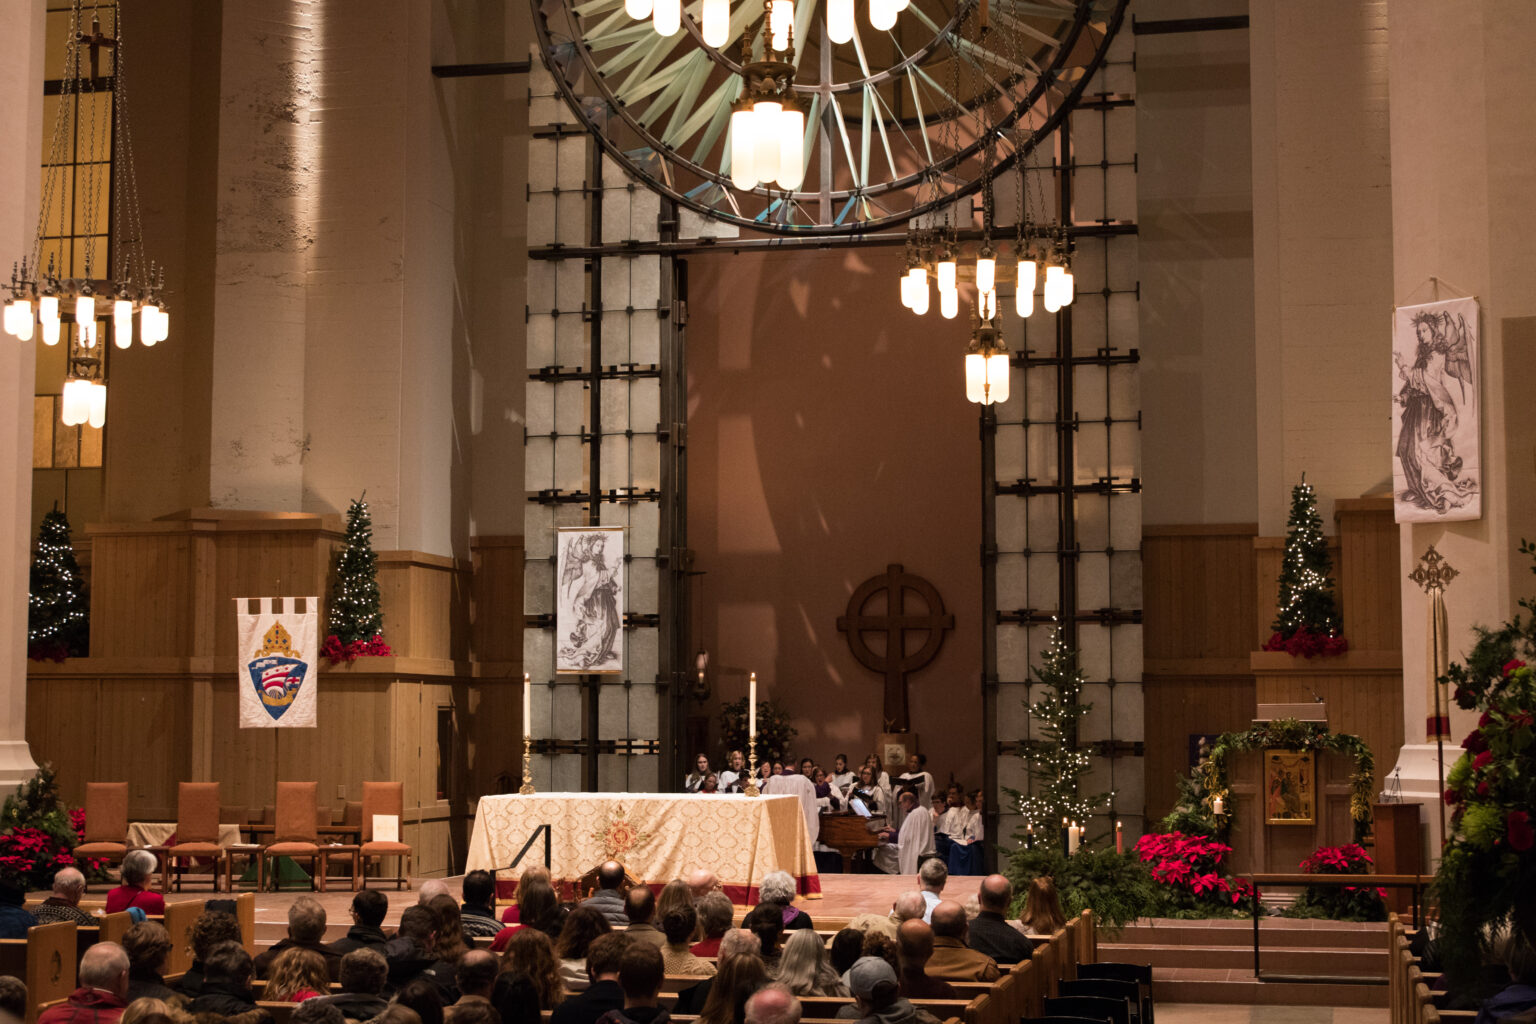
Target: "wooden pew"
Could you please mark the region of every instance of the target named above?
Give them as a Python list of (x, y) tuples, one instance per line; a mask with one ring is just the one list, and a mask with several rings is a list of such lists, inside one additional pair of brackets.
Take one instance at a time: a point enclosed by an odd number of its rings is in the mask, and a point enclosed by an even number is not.
[(253, 958), (257, 955), (255, 908), (256, 896), (254, 892), (244, 892), (236, 897), (236, 916), (240, 929), (242, 944)]
[(8, 974), (22, 979), (27, 986), (29, 1003), (26, 1024), (34, 1024), (42, 1007), (69, 997), (76, 987), (76, 939), (77, 926), (71, 921), (31, 927), (26, 939), (0, 939), (0, 974)]
[(167, 903), (163, 924), (170, 936), (172, 947), (167, 957), (165, 968), (167, 973), (182, 973), (189, 969), (193, 961), (190, 943), (190, 932), (192, 925), (205, 909), (205, 900)]

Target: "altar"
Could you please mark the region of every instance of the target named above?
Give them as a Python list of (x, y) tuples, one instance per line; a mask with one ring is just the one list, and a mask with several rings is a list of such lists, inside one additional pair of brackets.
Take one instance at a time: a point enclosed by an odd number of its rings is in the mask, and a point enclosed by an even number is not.
[(486, 869), (496, 872), (498, 896), (511, 895), (524, 868), (543, 861), (543, 839), (533, 844), (517, 868), (508, 865), (541, 825), (549, 825), (550, 870), (557, 888), (570, 886), (584, 874), (609, 858), (623, 863), (629, 873), (655, 888), (702, 867), (714, 870), (733, 904), (756, 903), (759, 881), (771, 871), (784, 870), (795, 878), (799, 893), (806, 898), (819, 899), (821, 888), (802, 805), (795, 796), (601, 793), (554, 793), (527, 795), (489, 795), (479, 801), (468, 851), (466, 870)]

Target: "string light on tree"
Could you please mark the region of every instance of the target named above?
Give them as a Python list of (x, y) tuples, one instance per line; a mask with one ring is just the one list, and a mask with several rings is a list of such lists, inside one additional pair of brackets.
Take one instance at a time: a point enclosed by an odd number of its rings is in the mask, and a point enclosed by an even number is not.
[(1284, 651), (1303, 657), (1340, 654), (1347, 650), (1347, 641), (1341, 636), (1341, 622), (1331, 572), (1331, 559), (1314, 488), (1304, 477), (1294, 488), (1280, 575), (1274, 633), (1264, 645), (1265, 650)]
[(333, 661), (351, 661), (360, 656), (387, 656), (392, 652), (382, 638), (383, 623), (377, 579), (376, 555), (372, 547), (371, 517), (366, 503), (361, 496), (351, 503), (348, 510), (345, 544), (337, 555), (327, 618), (327, 637), (322, 646), (322, 653)]
[(83, 656), (88, 653), (89, 631), (88, 602), (72, 546), (70, 525), (64, 513), (54, 509), (44, 515), (38, 534), (36, 555), (30, 569), (28, 613), (28, 652), (31, 659), (61, 661), (70, 656)]
[(1021, 842), (1038, 830), (1051, 835), (1058, 820), (1083, 825), (1099, 809), (1108, 805), (1115, 795), (1113, 791), (1089, 795), (1083, 793), (1082, 778), (1091, 768), (1091, 749), (1078, 743), (1079, 728), (1094, 705), (1081, 701), (1082, 688), (1086, 680), (1077, 666), (1077, 653), (1067, 645), (1058, 624), (1043, 654), (1041, 665), (1033, 669), (1036, 682), (1048, 688), (1045, 696), (1028, 707), (1036, 739), (1027, 739), (1020, 745), (1030, 781), (1029, 791), (1006, 790), (1015, 801), (1024, 827), (1014, 834)]

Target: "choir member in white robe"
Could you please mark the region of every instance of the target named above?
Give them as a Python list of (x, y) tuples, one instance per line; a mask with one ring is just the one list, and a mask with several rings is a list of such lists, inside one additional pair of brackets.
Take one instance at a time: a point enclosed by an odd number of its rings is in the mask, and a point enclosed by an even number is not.
[(720, 792), (740, 792), (744, 786), (746, 769), (746, 759), (740, 750), (731, 750), (727, 759), (727, 767), (718, 774)]
[(934, 788), (933, 776), (926, 769), (926, 756), (914, 753), (909, 756), (905, 772), (896, 778), (894, 785), (897, 791), (906, 786), (912, 786), (917, 790), (919, 799), (918, 807), (926, 808), (930, 806)]
[(932, 817), (926, 813), (915, 814), (911, 813), (917, 806), (915, 798), (910, 792), (899, 797), (905, 814), (900, 832), (886, 834), (892, 841), (878, 846), (871, 852), (876, 867), (886, 873), (908, 875), (917, 874), (920, 859), (925, 855), (934, 853)]
[(832, 786), (841, 792), (846, 793), (847, 789), (855, 780), (857, 776), (853, 771), (849, 770), (846, 755), (840, 753), (834, 758), (833, 769), (828, 780)]
[(761, 786), (761, 792), (766, 795), (794, 795), (800, 800), (805, 817), (809, 835), (813, 844), (817, 841), (819, 834), (819, 814), (815, 784), (810, 780), (787, 766), (783, 774), (770, 776)]

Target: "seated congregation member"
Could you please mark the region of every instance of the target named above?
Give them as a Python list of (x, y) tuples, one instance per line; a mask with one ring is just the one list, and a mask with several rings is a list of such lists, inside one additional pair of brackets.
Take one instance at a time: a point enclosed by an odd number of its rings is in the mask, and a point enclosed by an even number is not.
[(201, 993), (189, 1003), (187, 1009), (189, 1013), (231, 1016), (248, 1012), (257, 1008), (250, 989), (250, 983), (254, 970), (252, 958), (239, 942), (221, 942), (210, 951), (205, 960)]
[(451, 891), (444, 880), (434, 878), (425, 880), (419, 883), (417, 905), (427, 906), (437, 895), (451, 895)]
[(664, 933), (654, 924), (656, 900), (654, 895), (649, 888), (643, 885), (636, 885), (626, 894), (624, 907), (627, 923), (625, 931), (632, 939), (648, 942), (658, 949), (667, 942)]
[(1026, 934), (1048, 936), (1066, 926), (1066, 920), (1053, 879), (1049, 876), (1038, 876), (1031, 881), (1021, 919)]
[(792, 905), (798, 891), (794, 878), (786, 871), (778, 870), (769, 873), (761, 880), (759, 888), (760, 905), (771, 905), (780, 911), (784, 930), (813, 929), (814, 925), (811, 918), (808, 914)]
[[(192, 1020), (179, 1006), (174, 1006), (164, 1000), (150, 997), (142, 997), (135, 999), (131, 997), (119, 1020), (121, 1024), (178, 1024)], [(0, 1014), (0, 1020), (5, 1019)]]
[(866, 1024), (938, 1024), (937, 1017), (917, 1007), (901, 995), (895, 972), (884, 959), (865, 956), (850, 969), (850, 991), (855, 1001), (852, 1006), (839, 1008), (837, 1018), (858, 1020)]
[(708, 894), (722, 892), (722, 888), (717, 875), (713, 870), (706, 868), (698, 868), (691, 872), (687, 882), (692, 898), (696, 904)]
[(8, 975), (0, 975), (0, 1020), (7, 1021), (7, 1024), (18, 1024), (25, 1019), (28, 1007), (28, 996), (26, 984), (18, 978)]
[(892, 908), (889, 914), (879, 914), (869, 913), (861, 914), (850, 920), (849, 927), (863, 932), (878, 931), (895, 940), (898, 926), (904, 921), (914, 919), (923, 919), (929, 909), (922, 893), (914, 890), (899, 894), (893, 901)]
[[(456, 1024), (506, 1024), (498, 1011), (493, 1005), (471, 1002), (458, 1009), (459, 1003), (445, 1011), (445, 1020), (451, 1020)], [(534, 1024), (531, 1020), (527, 1024)]]
[(463, 1012), (469, 1007), (478, 1005), (494, 1010), (491, 997), (499, 975), (499, 963), (497, 957), (488, 951), (475, 949), (468, 952), (460, 958), (455, 968), (455, 984), (460, 994), (456, 1002), (445, 1009), (445, 1022), (461, 1022)]
[(298, 1002), (328, 994), (330, 981), (328, 968), (324, 959), (319, 953), (306, 948), (292, 947), (279, 954), (270, 964), (263, 998), (275, 1001)]
[(924, 861), (918, 871), (920, 894), (925, 904), (923, 920), (931, 923), (932, 909), (942, 900), (942, 893), (947, 883), (948, 871), (943, 861), (934, 858)]
[(686, 975), (713, 976), (716, 972), (715, 966), (690, 952), (689, 945), (697, 924), (697, 913), (691, 903), (673, 907), (661, 919), (661, 926), (666, 941), (662, 948), (665, 975)]
[(659, 924), (663, 917), (672, 910), (684, 905), (692, 906), (694, 902), (693, 894), (687, 882), (680, 878), (676, 878), (666, 884), (656, 898), (655, 911), (655, 923)]
[(70, 921), (80, 925), (94, 925), (98, 923), (92, 916), (79, 909), (78, 904), (86, 885), (84, 875), (75, 867), (66, 867), (55, 873), (51, 895), (31, 912), (39, 924), (45, 924)]
[(598, 1019), (603, 1024), (665, 1024), (670, 1018), (668, 1011), (659, 1005), (659, 996), (665, 973), (663, 956), (660, 950), (646, 942), (631, 942), (620, 956), (619, 983), (624, 995), (623, 1008), (610, 1010)]
[(1034, 944), (1026, 937), (1010, 926), (1005, 916), (1012, 901), (1011, 885), (1006, 877), (999, 873), (985, 877), (979, 887), (977, 898), (981, 910), (969, 924), (968, 944), (970, 948), (991, 957), (998, 965), (1010, 965), (1030, 958)]
[(524, 885), (530, 881), (541, 880), (553, 886), (552, 878), (548, 869), (540, 865), (535, 864), (524, 869), (523, 873), (517, 881), (517, 887), (514, 897), (515, 902), (502, 911), (500, 919), (503, 924), (511, 924), (520, 922), (520, 913)]
[(462, 918), (458, 903), (451, 895), (445, 893), (434, 897), (426, 906), (435, 917), (434, 942), (434, 952), (438, 960), (451, 965), (456, 964), (459, 958), (469, 950), (469, 943), (465, 937)]
[(26, 891), (22, 885), (7, 878), (0, 880), (0, 938), (15, 939), (25, 939), (30, 928), (39, 923), (32, 913), (25, 909)]
[(148, 889), (148, 885), (158, 865), (154, 854), (144, 850), (131, 850), (125, 856), (119, 868), (121, 884), (107, 893), (105, 911), (110, 914), (138, 907), (147, 915), (163, 915), (165, 907), (163, 895)]
[(817, 933), (810, 930), (799, 930), (790, 934), (786, 940), (781, 955), (776, 980), (797, 996), (846, 996), (848, 991), (828, 962), (826, 949)]
[(344, 937), (329, 944), (334, 951), (343, 956), (359, 949), (369, 949), (382, 955), (387, 940), (381, 927), (388, 911), (388, 899), (383, 892), (371, 889), (363, 889), (354, 895), (350, 907), (350, 913), (353, 923)]
[(133, 925), (123, 936), (122, 945), (129, 962), (129, 983), (126, 999), (129, 1003), (141, 998), (151, 998), (179, 1004), (184, 1001), (178, 993), (166, 984), (163, 974), (167, 958), (172, 949), (172, 941), (166, 929), (157, 922), (144, 921)]
[(589, 983), (586, 959), (592, 943), (599, 937), (612, 932), (612, 928), (601, 914), (591, 908), (577, 907), (568, 914), (560, 935), (555, 944), (555, 954), (560, 964), (560, 973), (563, 985), (568, 993), (576, 993), (585, 990)]
[(1502, 959), (1507, 969), (1509, 981), (1508, 985), (1485, 1000), (1479, 1008), (1475, 1024), (1497, 1024), (1501, 1022), (1518, 1020), (1522, 1022), (1536, 1018), (1536, 986), (1536, 952), (1528, 941), (1517, 935), (1508, 935), (1505, 939)]
[(694, 793), (699, 792), (706, 777), (711, 773), (709, 760), (706, 754), (700, 753), (695, 757), (694, 769), (685, 776), (683, 792)]
[(440, 987), (429, 977), (420, 976), (411, 980), (395, 994), (392, 1005), (403, 1006), (414, 1012), (423, 1024), (443, 1024), (444, 1020), (443, 1004)]
[(739, 956), (749, 956), (761, 963), (761, 944), (753, 933), (744, 929), (730, 929), (722, 939), (717, 960), (715, 977), (706, 978), (697, 984), (681, 990), (674, 1008), (674, 1013), (681, 1015), (698, 1015), (703, 1009), (721, 972), (730, 960)]
[(865, 932), (851, 926), (837, 931), (829, 945), (829, 964), (839, 977), (845, 989), (847, 985), (847, 972), (861, 956)]
[(624, 928), (630, 923), (625, 911), (625, 898), (622, 888), (625, 881), (625, 872), (623, 866), (616, 861), (607, 861), (599, 867), (597, 878), (599, 890), (580, 904), (597, 910), (605, 916), (614, 928)]
[[(414, 1009), (397, 1002), (390, 1002), (379, 1015), (371, 1019), (370, 1024), (424, 1024), (421, 1016)], [(440, 1014), (436, 1024), (441, 1024)]]
[(565, 999), (565, 991), (553, 945), (546, 934), (533, 929), (524, 929), (512, 937), (501, 959), (497, 987), (492, 999), (499, 1008), (512, 1003), (517, 982), (526, 982), (531, 989), (531, 995), (540, 1010), (551, 1010)]
[(743, 917), (742, 927), (755, 935), (759, 944), (759, 955), (770, 977), (775, 976), (780, 953), (779, 948), (784, 929), (782, 912), (775, 905), (760, 903)]
[(902, 922), (897, 933), (898, 965), (898, 978), (901, 994), (910, 999), (944, 999), (959, 998), (959, 992), (946, 981), (929, 976), (925, 971), (934, 951), (934, 936), (931, 927), (919, 919)]
[(110, 941), (89, 946), (82, 958), (77, 971), (78, 986), (64, 1002), (44, 1010), (38, 1017), (38, 1024), (117, 1024), (127, 1004), (126, 998), (129, 981), (129, 960), (121, 946)]
[(595, 938), (588, 947), (586, 957), (587, 985), (583, 991), (564, 1000), (552, 1011), (550, 1024), (593, 1024), (607, 1012), (622, 1007), (624, 998), (618, 979), (622, 954), (629, 944), (629, 939), (621, 933), (609, 932)]
[(731, 750), (727, 757), (726, 768), (719, 773), (719, 783), (721, 792), (741, 792), (743, 788), (747, 764), (745, 757), (740, 750)]
[(878, 932), (865, 933), (861, 957), (876, 957), (884, 960), (890, 965), (893, 972), (899, 972), (900, 967), (898, 949), (896, 941)]
[(689, 949), (696, 957), (713, 957), (717, 955), (722, 938), (731, 927), (735, 910), (729, 899), (722, 892), (712, 891), (704, 894), (695, 904), (698, 920), (698, 930), (702, 937)]
[(290, 1024), (345, 1024), (345, 1018), (339, 1009), (319, 999), (309, 999), (293, 1010), (289, 1018)]
[(267, 978), (276, 958), (284, 952), (293, 948), (308, 949), (318, 954), (324, 962), (329, 980), (335, 980), (339, 973), (340, 954), (323, 941), (326, 925), (326, 912), (318, 900), (309, 896), (299, 896), (288, 909), (288, 935), (255, 958), (254, 967), (256, 977)]
[(933, 852), (933, 824), (929, 814), (911, 814), (918, 805), (916, 794), (907, 789), (899, 799), (903, 821), (899, 832), (889, 829), (881, 833), (882, 843), (871, 852), (876, 867), (888, 874), (916, 874), (922, 857)]
[(954, 901), (944, 900), (933, 908), (930, 921), (934, 937), (934, 952), (928, 963), (927, 974), (949, 981), (993, 981), (1000, 977), (998, 965), (991, 957), (966, 946), (967, 924), (964, 908)]
[(494, 952), (501, 952), (505, 948), (512, 935), (522, 928), (530, 928), (541, 931), (552, 939), (557, 938), (562, 929), (565, 913), (551, 884), (544, 878), (537, 877), (521, 882), (518, 894), (520, 898), (518, 922), (507, 925), (496, 933), (490, 948)]
[(722, 960), (715, 978), (710, 981), (708, 994), (698, 1016), (698, 1024), (745, 1024), (745, 1003), (757, 991), (769, 982), (768, 973), (760, 956), (742, 953)]
[[(388, 966), (388, 987), (398, 992), (433, 968), (438, 960), (434, 953), (436, 920), (431, 909), (418, 904), (404, 908), (396, 934), (386, 942), (383, 952)], [(435, 984), (434, 978), (429, 976), (428, 981)]]
[(466, 874), (462, 886), (462, 903), (460, 910), (464, 933), (468, 939), (495, 936), (501, 929), (494, 908), (495, 881), (491, 872), (484, 870), (475, 870)]
[(346, 1019), (360, 1021), (370, 1020), (382, 1013), (389, 1004), (382, 994), (388, 978), (388, 965), (381, 953), (362, 946), (343, 955), (340, 966), (340, 992), (325, 997), (325, 1001), (337, 1007)]
[(744, 1024), (799, 1024), (803, 1010), (799, 1000), (785, 985), (778, 983), (769, 983), (749, 997), (744, 1007)]
[(182, 995), (189, 999), (194, 999), (202, 993), (206, 960), (214, 948), (226, 942), (240, 943), (241, 937), (239, 922), (233, 915), (219, 911), (206, 911), (193, 921), (188, 937), (193, 956), (193, 963), (173, 987)]

